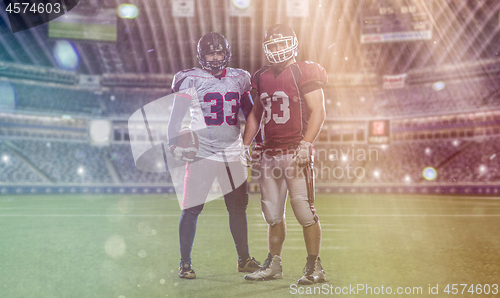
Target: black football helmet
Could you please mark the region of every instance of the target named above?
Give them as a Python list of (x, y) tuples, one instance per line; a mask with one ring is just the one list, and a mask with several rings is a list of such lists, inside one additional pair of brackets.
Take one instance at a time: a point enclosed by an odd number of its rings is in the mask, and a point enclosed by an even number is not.
[[(210, 32), (202, 37), (199, 41), (197, 47), (197, 56), (200, 64), (202, 68), (210, 72), (217, 72), (227, 67), (231, 56), (230, 48), (228, 43), (226, 39), (223, 35), (214, 32)], [(210, 61), (206, 61), (205, 55), (214, 52), (223, 52), (224, 56), (224, 60)]]
[[(268, 60), (273, 64), (277, 63), (281, 63), (290, 59), (296, 56), (298, 51), (298, 41), (294, 32), (288, 25), (281, 24), (277, 24), (270, 27), (266, 32), (263, 44), (264, 51)], [(281, 45), (279, 49), (276, 46)]]

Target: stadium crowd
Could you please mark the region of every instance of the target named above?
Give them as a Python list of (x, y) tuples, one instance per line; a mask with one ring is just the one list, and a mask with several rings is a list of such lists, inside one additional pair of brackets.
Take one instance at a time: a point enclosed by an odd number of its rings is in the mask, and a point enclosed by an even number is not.
[[(500, 149), (500, 136), (481, 139), (441, 140), (407, 141), (374, 147), (364, 144), (329, 144), (321, 143), (315, 146), (316, 158), (315, 166), (317, 173), (317, 182), (335, 185), (339, 183), (437, 183), (452, 183), (496, 182), (500, 181), (500, 156), (497, 156)], [(96, 147), (84, 142), (76, 141), (71, 142), (58, 140), (23, 140), (15, 139), (0, 141), (0, 176), (3, 183), (41, 183), (49, 181), (60, 184), (69, 183), (92, 184), (162, 184), (171, 182), (169, 173), (149, 173), (138, 170), (135, 166), (129, 143), (112, 144), (108, 147)], [(425, 167), (433, 167), (438, 174), (436, 179), (426, 180), (421, 173)], [(253, 177), (258, 175), (256, 166)]]

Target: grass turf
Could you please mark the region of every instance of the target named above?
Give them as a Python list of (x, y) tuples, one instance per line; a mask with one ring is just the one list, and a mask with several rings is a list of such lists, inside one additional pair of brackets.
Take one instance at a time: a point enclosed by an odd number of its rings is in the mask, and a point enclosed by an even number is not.
[[(200, 216), (192, 256), (197, 278), (193, 280), (180, 280), (176, 274), (179, 260), (178, 237), (179, 205), (175, 199), (151, 195), (118, 196), (64, 195), (41, 196), (1, 196), (0, 201), (0, 260), (0, 297), (110, 297), (121, 298), (144, 297), (289, 297), (300, 289), (291, 287), (302, 274), (306, 256), (301, 227), (297, 223), (288, 203), (287, 211), (288, 231), (282, 257), (284, 277), (281, 281), (250, 282), (243, 279), (244, 274), (236, 271), (236, 254), (228, 225), (227, 213), (222, 199), (208, 203)], [(444, 289), (447, 284), (496, 284), (500, 275), (500, 200), (485, 198), (406, 195), (317, 195), (316, 205), (323, 229), (322, 262), (327, 275), (327, 283), (319, 286), (334, 292), (336, 287), (354, 287), (361, 285), (379, 289), (391, 287), (393, 292), (399, 287), (420, 290), (425, 297), (431, 287), (439, 286), (439, 296), (445, 296)], [(248, 212), (250, 251), (258, 260), (263, 261), (267, 255), (267, 227), (261, 216), (259, 197), (255, 195), (250, 198)], [(356, 292), (358, 297), (369, 296), (366, 291)], [(471, 296), (466, 288), (462, 297)], [(301, 288), (306, 293), (315, 288)]]

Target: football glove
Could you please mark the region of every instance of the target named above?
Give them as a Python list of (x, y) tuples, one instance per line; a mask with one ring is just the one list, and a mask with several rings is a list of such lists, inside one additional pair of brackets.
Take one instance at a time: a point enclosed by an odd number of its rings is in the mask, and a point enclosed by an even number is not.
[(299, 167), (303, 167), (309, 164), (313, 161), (312, 159), (312, 155), (313, 151), (311, 143), (307, 142), (306, 142), (302, 140), (297, 148), (293, 157), (294, 158), (296, 163)]
[(241, 148), (239, 157), (242, 164), (247, 167), (250, 167), (251, 165), (252, 158), (250, 150), (250, 146), (246, 145), (243, 145)]
[(251, 151), (251, 158), (252, 162), (260, 162), (261, 159), (264, 152), (264, 147), (262, 143), (255, 143), (255, 144)]
[(191, 162), (195, 159), (186, 158), (184, 155), (184, 153), (193, 152), (197, 153), (197, 149), (195, 148), (182, 148), (175, 145), (173, 145), (169, 147), (169, 150), (172, 155), (175, 158), (182, 161), (189, 162)]

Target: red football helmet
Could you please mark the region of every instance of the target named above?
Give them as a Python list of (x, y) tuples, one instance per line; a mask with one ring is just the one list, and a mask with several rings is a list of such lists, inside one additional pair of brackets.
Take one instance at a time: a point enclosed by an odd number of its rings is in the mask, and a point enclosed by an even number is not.
[(264, 51), (268, 60), (273, 64), (277, 63), (281, 63), (295, 57), (298, 51), (298, 41), (294, 32), (289, 26), (282, 24), (276, 24), (269, 28), (266, 32), (263, 44)]

